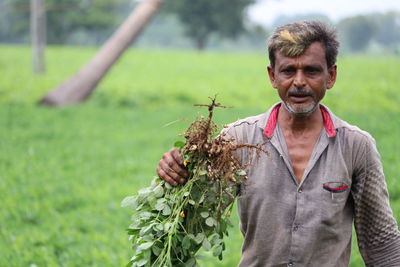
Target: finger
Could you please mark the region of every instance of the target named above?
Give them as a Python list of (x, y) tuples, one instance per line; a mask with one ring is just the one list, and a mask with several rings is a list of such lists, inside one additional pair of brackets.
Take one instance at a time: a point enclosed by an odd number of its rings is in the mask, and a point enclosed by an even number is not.
[(175, 160), (179, 165), (183, 165), (184, 164), (184, 160), (178, 149), (174, 148), (170, 150), (171, 155), (172, 155)]
[(189, 176), (189, 175), (188, 171), (184, 168), (183, 163), (184, 165), (184, 160), (182, 156), (177, 149), (174, 149), (170, 151), (170, 152), (174, 160), (178, 165), (177, 169), (176, 167), (175, 169), (174, 166), (171, 166), (171, 168), (175, 171), (183, 178), (185, 178)]
[(179, 174), (183, 177), (187, 177), (189, 176), (189, 172), (187, 170), (184, 165), (184, 160), (182, 156), (179, 151), (175, 149), (175, 150), (171, 152), (171, 154), (175, 160), (179, 165), (180, 168), (177, 170)]
[(188, 172), (181, 166), (178, 163), (175, 159), (174, 157), (169, 154), (168, 154), (160, 161), (159, 165), (162, 166), (163, 170), (169, 174), (171, 176), (174, 171), (179, 177), (180, 178), (184, 178), (188, 176)]
[(171, 178), (177, 182), (179, 182), (184, 178), (182, 177), (181, 177), (177, 171), (176, 171), (171, 167), (170, 166), (167, 161), (163, 160), (162, 159), (159, 163), (159, 167)]
[(159, 167), (158, 169), (157, 167), (157, 172), (158, 176), (167, 182), (171, 185), (173, 186), (177, 186), (178, 184), (174, 179), (167, 174), (164, 170)]

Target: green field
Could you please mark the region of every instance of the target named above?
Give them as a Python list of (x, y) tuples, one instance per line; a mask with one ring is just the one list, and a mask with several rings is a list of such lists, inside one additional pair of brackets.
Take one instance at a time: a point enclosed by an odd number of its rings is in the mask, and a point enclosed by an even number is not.
[[(37, 106), (35, 102), (48, 91), (70, 76), (95, 53), (95, 49), (50, 47), (47, 51), (47, 74), (36, 76), (31, 74), (30, 50), (26, 47), (0, 46), (0, 266), (123, 266), (131, 256), (130, 246), (125, 230), (130, 223), (131, 210), (120, 208), (120, 202), (125, 196), (135, 194), (137, 190), (149, 184), (162, 153), (169, 149), (188, 124), (201, 110), (191, 104), (208, 102), (208, 97), (218, 94), (219, 102), (235, 108), (220, 110), (216, 115), (218, 123), (227, 123), (242, 117), (263, 112), (273, 103), (278, 101), (275, 90), (270, 87), (266, 72), (266, 53), (223, 53), (183, 51), (129, 50), (105, 78), (88, 102), (82, 105), (55, 109)], [(338, 80), (335, 88), (329, 91), (324, 102), (340, 117), (370, 132), (375, 138), (381, 153), (390, 193), (392, 209), (400, 223), (400, 92), (399, 57), (375, 57), (349, 56), (338, 58)], [(202, 266), (235, 266), (240, 256), (240, 234), (237, 226), (232, 229), (224, 262), (219, 262), (203, 252)], [(354, 241), (351, 266), (363, 266)], [(164, 125), (178, 119), (186, 119), (167, 127)]]

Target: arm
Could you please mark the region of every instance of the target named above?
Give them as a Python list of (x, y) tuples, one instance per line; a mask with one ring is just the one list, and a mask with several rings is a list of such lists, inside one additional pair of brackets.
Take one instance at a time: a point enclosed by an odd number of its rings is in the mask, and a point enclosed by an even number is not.
[(353, 188), (352, 191), (354, 202), (355, 227), (360, 251), (365, 262), (366, 266), (382, 266), (389, 267), (400, 266), (400, 234), (397, 224), (390, 207), (387, 187), (379, 154), (374, 141), (371, 137), (366, 137), (361, 151), (356, 164)]

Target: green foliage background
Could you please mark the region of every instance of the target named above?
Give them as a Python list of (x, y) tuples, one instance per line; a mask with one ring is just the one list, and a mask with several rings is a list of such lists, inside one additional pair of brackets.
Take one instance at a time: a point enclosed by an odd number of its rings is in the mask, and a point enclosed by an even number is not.
[[(265, 53), (210, 53), (145, 50), (129, 50), (110, 72), (89, 101), (83, 105), (56, 109), (36, 106), (35, 102), (48, 91), (74, 73), (95, 53), (95, 49), (50, 47), (47, 52), (48, 73), (41, 76), (31, 75), (31, 53), (28, 47), (0, 46), (0, 223), (0, 266), (117, 266), (125, 265), (131, 253), (125, 229), (130, 222), (130, 210), (120, 208), (120, 202), (125, 196), (135, 194), (137, 190), (149, 184), (162, 153), (169, 149), (178, 136), (189, 124), (184, 119), (167, 127), (163, 125), (181, 118), (193, 120), (200, 109), (191, 104), (208, 102), (207, 97), (218, 93), (219, 102), (236, 108), (216, 111), (216, 120), (221, 123), (228, 123), (239, 118), (263, 112), (278, 100), (276, 93), (270, 86), (266, 74), (267, 57)], [(400, 119), (400, 94), (398, 90), (400, 62), (399, 57), (353, 57), (339, 57), (338, 80), (335, 88), (329, 91), (324, 102), (337, 114), (348, 121), (370, 132), (375, 138), (382, 156), (394, 214), (400, 222)], [(231, 233), (224, 262), (219, 262), (203, 252), (202, 266), (235, 266), (240, 256), (241, 234), (236, 226)], [(351, 259), (351, 267), (363, 266), (356, 248)]]
[(246, 7), (254, 3), (254, 0), (225, 0), (215, 1), (211, 0), (195, 1), (176, 0), (166, 3), (166, 12), (176, 13), (177, 16), (184, 26), (186, 35), (194, 41), (197, 49), (203, 49), (207, 45), (207, 41), (212, 33), (217, 33), (222, 36), (229, 37), (237, 37), (240, 33), (245, 31), (244, 24), (244, 19), (247, 18), (244, 11)]

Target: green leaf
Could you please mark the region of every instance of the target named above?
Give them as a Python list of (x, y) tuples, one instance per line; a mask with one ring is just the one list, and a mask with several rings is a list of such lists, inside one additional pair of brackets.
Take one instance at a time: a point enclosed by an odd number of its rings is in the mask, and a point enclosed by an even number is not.
[(154, 215), (150, 212), (145, 211), (138, 214), (138, 215), (140, 219), (147, 220), (153, 216)]
[(211, 227), (217, 224), (216, 220), (214, 218), (210, 217), (208, 217), (205, 222), (207, 226)]
[(233, 227), (234, 226), (230, 218), (228, 217), (226, 217), (226, 221), (228, 225), (228, 226)]
[(195, 238), (196, 237), (192, 234), (188, 234), (188, 237), (192, 239), (193, 241)]
[(153, 244), (155, 242), (145, 242), (147, 243), (143, 243), (140, 245), (138, 247), (139, 250), (146, 250), (150, 248)]
[(171, 209), (167, 204), (163, 204), (165, 205), (163, 209), (162, 214), (165, 216), (167, 216), (171, 214)]
[(183, 239), (182, 243), (182, 247), (185, 249), (189, 249), (191, 244), (191, 243), (190, 239), (191, 240), (189, 236), (185, 236)]
[(206, 218), (209, 217), (209, 212), (205, 211), (203, 212), (200, 213), (200, 214), (202, 218)]
[(173, 188), (170, 184), (166, 182), (165, 185), (166, 188), (170, 190), (171, 189)]
[(181, 243), (184, 237), (182, 234), (178, 234), (177, 236), (176, 234), (176, 239), (179, 240), (177, 241)]
[(172, 223), (168, 222), (164, 224), (164, 231), (167, 232), (168, 232), (172, 225)]
[(210, 242), (212, 245), (217, 245), (223, 242), (222, 238), (221, 240), (219, 234), (214, 234), (211, 239)]
[(191, 200), (188, 201), (189, 204), (194, 205), (195, 205), (195, 201), (191, 199)]
[(153, 191), (155, 195), (156, 198), (161, 198), (163, 196), (164, 192), (164, 190), (162, 186), (160, 185), (159, 185), (155, 187)]
[(189, 196), (190, 192), (186, 192), (188, 191), (184, 192), (183, 196), (185, 196), (185, 197)]
[(130, 267), (135, 266), (133, 264), (133, 260), (131, 260), (124, 266), (126, 267)]
[(190, 258), (189, 260), (185, 262), (185, 267), (194, 267), (196, 265), (196, 261), (195, 258)]
[(143, 236), (147, 234), (152, 228), (154, 224), (151, 224), (141, 229), (140, 234), (140, 236)]
[(174, 147), (178, 148), (182, 148), (185, 144), (185, 142), (181, 141), (177, 141), (174, 143)]
[(136, 262), (136, 265), (140, 267), (140, 266), (144, 266), (148, 261), (148, 259), (144, 258), (140, 259), (140, 260)]
[(193, 187), (192, 188), (190, 194), (191, 194), (191, 198), (195, 201), (198, 201), (203, 193), (202, 191), (204, 191), (199, 186), (195, 186)]
[(202, 243), (205, 237), (206, 236), (202, 233), (198, 233), (195, 238), (194, 241), (198, 244)]
[(133, 255), (135, 256), (132, 256), (130, 260), (132, 261), (130, 262), (133, 262), (139, 259), (140, 257), (137, 255)]
[(236, 172), (237, 175), (244, 176), (247, 174), (245, 170), (240, 170)]
[(158, 200), (157, 198), (157, 203), (165, 203), (167, 200), (164, 198), (159, 198)]
[(151, 249), (153, 253), (155, 256), (159, 256), (162, 250), (163, 249), (156, 246), (152, 246)]
[(155, 185), (164, 183), (164, 179), (163, 181), (160, 177), (156, 176), (153, 176), (153, 181), (152, 179), (151, 185)]
[(216, 256), (214, 257), (221, 255), (223, 250), (222, 246), (215, 246), (213, 249), (213, 256)]
[(164, 230), (164, 226), (161, 224), (157, 224), (155, 227), (157, 230), (162, 231)]
[(153, 199), (148, 200), (146, 204), (148, 204), (152, 210), (155, 210), (155, 206), (157, 203), (156, 199), (155, 198)]
[(121, 203), (121, 207), (131, 207), (132, 209), (136, 209), (137, 205), (137, 196), (128, 196), (123, 199)]
[(208, 174), (207, 170), (205, 170), (203, 169), (199, 171), (198, 174), (200, 176)]
[(205, 198), (205, 194), (202, 194), (199, 200), (199, 203), (202, 203), (203, 202)]
[(223, 218), (220, 222), (220, 229), (222, 233), (226, 233), (227, 229), (227, 223)]
[(143, 188), (138, 191), (139, 195), (144, 196), (142, 197), (147, 197), (148, 194), (152, 193), (152, 188), (148, 187), (144, 188)]
[(137, 235), (140, 231), (140, 229), (128, 229), (130, 228), (126, 229), (129, 236), (130, 235)]
[(166, 204), (162, 203), (158, 203), (155, 205), (155, 209), (159, 211), (163, 210), (164, 209)]
[(204, 238), (202, 244), (202, 246), (205, 251), (209, 251), (211, 249), (211, 245), (207, 238)]

